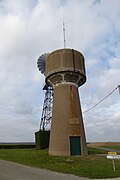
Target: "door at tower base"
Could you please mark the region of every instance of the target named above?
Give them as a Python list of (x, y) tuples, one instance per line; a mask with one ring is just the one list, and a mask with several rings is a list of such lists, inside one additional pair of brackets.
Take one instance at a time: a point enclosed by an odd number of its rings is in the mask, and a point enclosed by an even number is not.
[(76, 155), (81, 155), (81, 147), (80, 143), (81, 145), (80, 140), (80, 136), (71, 136), (70, 139), (70, 152), (71, 156)]

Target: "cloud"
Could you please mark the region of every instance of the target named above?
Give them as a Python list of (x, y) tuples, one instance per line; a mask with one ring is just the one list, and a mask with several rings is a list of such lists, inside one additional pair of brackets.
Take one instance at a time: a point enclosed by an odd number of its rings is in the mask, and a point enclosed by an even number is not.
[[(66, 39), (67, 47), (73, 48), (79, 50), (84, 54), (85, 58), (87, 81), (80, 89), (80, 94), (83, 112), (84, 111), (96, 103), (108, 94), (120, 83), (119, 79), (120, 57), (120, 44), (119, 40), (120, 34), (120, 25), (119, 21), (120, 15), (119, 11), (120, 7), (119, 0), (110, 1), (86, 0), (82, 1), (76, 0), (75, 1), (69, 0), (64, 1), (60, 0), (53, 1), (51, 0), (30, 0), (26, 1), (22, 0), (2, 0), (0, 3), (0, 85), (1, 89), (0, 94), (0, 106), (1, 110), (0, 115), (0, 141), (34, 141), (34, 132), (39, 129), (39, 123), (42, 109), (44, 94), (42, 90), (44, 82), (44, 76), (40, 74), (37, 68), (37, 58), (43, 53), (50, 52), (58, 48), (63, 48), (63, 33), (62, 28), (63, 18), (64, 18), (66, 30)], [(119, 141), (119, 126), (115, 124), (119, 122), (119, 115), (120, 109), (117, 89), (112, 95), (94, 109), (88, 113), (84, 114), (84, 119), (87, 136), (87, 141)]]

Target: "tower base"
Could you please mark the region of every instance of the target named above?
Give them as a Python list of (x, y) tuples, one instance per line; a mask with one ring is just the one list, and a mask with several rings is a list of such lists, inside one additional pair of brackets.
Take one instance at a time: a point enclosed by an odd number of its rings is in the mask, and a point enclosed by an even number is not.
[(54, 156), (64, 156), (83, 155), (88, 155), (86, 143), (85, 133), (84, 128), (82, 114), (79, 99), (79, 95), (77, 86), (73, 84), (58, 84), (58, 85), (54, 87), (53, 107), (52, 120), (51, 130), (50, 134), (49, 151), (49, 155)]

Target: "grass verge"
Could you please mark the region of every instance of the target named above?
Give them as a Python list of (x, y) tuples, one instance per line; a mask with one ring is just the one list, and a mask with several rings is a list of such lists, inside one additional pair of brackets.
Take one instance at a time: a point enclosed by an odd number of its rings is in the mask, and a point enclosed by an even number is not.
[(91, 155), (84, 157), (54, 157), (48, 156), (48, 151), (46, 150), (26, 149), (0, 149), (0, 159), (8, 160), (11, 161), (31, 166), (48, 169), (51, 170), (58, 172), (73, 174), (78, 176), (92, 178), (109, 178), (120, 177), (120, 161), (115, 160), (116, 167), (116, 171), (113, 171), (112, 166), (112, 161), (107, 159), (105, 155), (102, 154), (106, 152), (97, 149), (91, 148), (89, 148), (89, 154)]
[(103, 147), (115, 150), (119, 150), (120, 152), (120, 146), (101, 146)]

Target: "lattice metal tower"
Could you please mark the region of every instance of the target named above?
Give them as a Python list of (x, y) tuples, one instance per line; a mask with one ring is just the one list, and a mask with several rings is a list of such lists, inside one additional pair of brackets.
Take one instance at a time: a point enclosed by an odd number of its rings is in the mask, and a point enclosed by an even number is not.
[(45, 85), (43, 89), (45, 92), (45, 96), (44, 100), (42, 113), (40, 125), (40, 130), (42, 131), (49, 130), (51, 125), (52, 113), (52, 96), (53, 92), (52, 87), (51, 87), (47, 85)]

